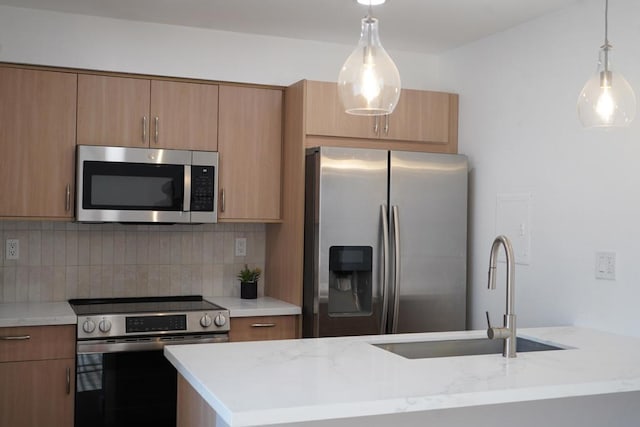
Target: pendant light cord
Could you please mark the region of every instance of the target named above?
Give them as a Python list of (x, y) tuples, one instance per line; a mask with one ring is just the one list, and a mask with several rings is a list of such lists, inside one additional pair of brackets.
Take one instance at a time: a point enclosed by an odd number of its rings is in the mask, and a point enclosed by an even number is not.
[(607, 72), (609, 63), (608, 62), (608, 55), (609, 51), (612, 47), (609, 41), (608, 36), (608, 0), (605, 0), (605, 37), (603, 46), (601, 46), (604, 52), (604, 71)]

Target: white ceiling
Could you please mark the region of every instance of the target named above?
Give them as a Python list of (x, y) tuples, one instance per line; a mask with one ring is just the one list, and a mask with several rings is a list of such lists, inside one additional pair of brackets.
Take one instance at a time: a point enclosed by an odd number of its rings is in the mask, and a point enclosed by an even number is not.
[[(359, 36), (360, 28), (359, 20), (367, 13), (367, 8), (356, 3), (356, 0), (0, 0), (0, 5), (48, 10), (121, 19), (207, 28), (228, 31), (259, 34), (346, 44), (355, 44)], [(504, 30), (581, 0), (388, 0), (386, 4), (374, 7), (372, 15), (380, 19), (380, 35), (383, 45), (388, 49), (427, 53), (438, 53)]]

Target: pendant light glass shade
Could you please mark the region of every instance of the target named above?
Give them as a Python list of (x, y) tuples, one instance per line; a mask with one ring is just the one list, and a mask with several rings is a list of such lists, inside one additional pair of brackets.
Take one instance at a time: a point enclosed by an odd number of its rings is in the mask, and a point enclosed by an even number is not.
[(600, 127), (619, 127), (629, 125), (634, 118), (636, 110), (636, 99), (633, 89), (627, 81), (620, 73), (611, 70), (609, 59), (609, 48), (605, 46), (601, 50), (597, 73), (590, 78), (583, 88), (578, 100), (578, 114), (580, 121), (585, 128)]
[(584, 86), (579, 96), (577, 105), (579, 120), (585, 128), (599, 127), (603, 128), (628, 126), (635, 117), (636, 107), (636, 99), (633, 89), (624, 77), (611, 69), (610, 58), (612, 47), (608, 39), (608, 0), (605, 0), (605, 34), (604, 43), (601, 47), (598, 64), (597, 72)]
[(340, 71), (338, 78), (338, 90), (340, 99), (346, 112), (350, 114), (371, 116), (391, 114), (399, 101), (401, 86), (400, 77), (397, 67), (381, 45), (378, 32), (378, 20), (367, 15), (362, 21), (362, 27), (360, 40), (356, 48), (347, 59)]

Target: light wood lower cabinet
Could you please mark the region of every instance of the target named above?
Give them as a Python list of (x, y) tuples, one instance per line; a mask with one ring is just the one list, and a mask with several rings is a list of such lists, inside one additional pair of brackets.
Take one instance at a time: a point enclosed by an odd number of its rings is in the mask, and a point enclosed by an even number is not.
[(23, 427), (72, 427), (74, 420), (75, 348), (75, 326), (65, 325), (63, 326), (51, 326), (0, 328), (0, 426)]
[(72, 427), (74, 419), (73, 403), (74, 399), (75, 359), (64, 359), (0, 363), (0, 425), (15, 427)]
[(177, 391), (177, 427), (216, 427), (216, 413), (188, 382), (182, 375), (178, 374)]
[(298, 327), (299, 317), (294, 315), (287, 315), (285, 316), (267, 316), (245, 317), (237, 317), (231, 318), (229, 337), (231, 342), (288, 339), (298, 338)]

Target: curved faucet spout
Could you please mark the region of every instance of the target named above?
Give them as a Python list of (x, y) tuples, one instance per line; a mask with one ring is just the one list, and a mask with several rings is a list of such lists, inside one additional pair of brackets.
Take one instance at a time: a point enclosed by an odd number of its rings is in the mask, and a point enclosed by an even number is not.
[(515, 270), (513, 249), (510, 240), (505, 235), (500, 235), (495, 238), (491, 247), (488, 277), (488, 289), (496, 289), (496, 280), (495, 275), (498, 252), (501, 246), (504, 248), (506, 259), (506, 313), (504, 316), (504, 326), (501, 328), (492, 328), (490, 324), (487, 333), (489, 338), (493, 339), (498, 338), (504, 338), (505, 342), (503, 356), (508, 357), (516, 357), (516, 318), (514, 309), (515, 297)]

